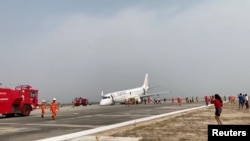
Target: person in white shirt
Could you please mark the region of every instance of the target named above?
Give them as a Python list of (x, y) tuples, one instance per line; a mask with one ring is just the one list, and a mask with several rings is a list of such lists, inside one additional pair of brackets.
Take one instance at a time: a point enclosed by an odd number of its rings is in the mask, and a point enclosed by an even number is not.
[(249, 107), (248, 96), (246, 93), (244, 96), (244, 100), (246, 107), (247, 110)]

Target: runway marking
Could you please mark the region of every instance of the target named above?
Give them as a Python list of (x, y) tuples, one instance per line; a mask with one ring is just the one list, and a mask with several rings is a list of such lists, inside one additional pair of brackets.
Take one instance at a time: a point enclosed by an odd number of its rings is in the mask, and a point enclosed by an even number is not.
[(85, 118), (94, 117), (92, 116), (88, 115), (90, 116), (85, 116), (75, 117), (60, 119), (63, 120), (72, 120), (81, 118)]
[[(113, 116), (118, 117), (122, 117), (127, 116), (131, 117), (132, 116), (141, 117), (142, 115), (128, 114), (114, 115), (110, 115), (98, 114), (96, 115), (82, 116), (78, 117), (74, 117), (61, 119), (62, 120), (72, 120), (81, 118), (85, 118), (94, 117), (95, 116), (96, 117), (100, 116), (98, 117), (103, 117), (103, 116), (107, 117), (111, 116), (109, 117), (115, 117)], [(149, 114), (148, 116), (150, 116)]]
[(94, 128), (99, 127), (101, 126), (87, 125), (79, 125), (65, 124), (24, 124), (26, 125), (30, 125), (35, 126), (33, 125), (38, 126), (47, 126), (62, 127), (83, 127)]
[(32, 128), (28, 127), (30, 128), (26, 128), (20, 127), (21, 128), (13, 127), (0, 127), (0, 135), (4, 135), (10, 133), (23, 132), (32, 131), (36, 131), (40, 129), (37, 128)]
[[(107, 116), (105, 117), (110, 116), (114, 117), (113, 116), (119, 117), (130, 116), (130, 117), (133, 116), (144, 116), (142, 115), (131, 114), (127, 114), (115, 115), (109, 115), (99, 114), (94, 116)], [(145, 114), (144, 113), (144, 115), (145, 115)]]

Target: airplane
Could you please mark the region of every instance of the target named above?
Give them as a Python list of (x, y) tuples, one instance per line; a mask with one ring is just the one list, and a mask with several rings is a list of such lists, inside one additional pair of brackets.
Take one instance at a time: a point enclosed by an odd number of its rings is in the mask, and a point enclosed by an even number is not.
[(118, 91), (105, 94), (104, 95), (103, 90), (101, 94), (102, 98), (100, 101), (100, 105), (102, 106), (109, 105), (114, 105), (116, 103), (125, 103), (123, 102), (130, 100), (128, 99), (133, 99), (139, 103), (141, 103), (142, 99), (140, 98), (153, 96), (161, 94), (165, 94), (169, 93), (169, 91), (165, 92), (161, 92), (149, 94), (147, 94), (147, 92), (150, 88), (149, 87), (148, 78), (148, 74), (146, 73), (143, 85), (140, 87), (130, 89), (126, 90)]

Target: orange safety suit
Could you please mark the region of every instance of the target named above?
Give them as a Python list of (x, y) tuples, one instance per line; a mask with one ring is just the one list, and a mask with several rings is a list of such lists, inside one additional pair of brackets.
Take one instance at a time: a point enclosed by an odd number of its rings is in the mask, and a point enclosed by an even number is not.
[(182, 100), (179, 96), (177, 99), (179, 106), (181, 106), (182, 102)]
[(46, 106), (44, 102), (42, 102), (41, 107), (41, 118), (45, 118), (44, 117)]
[(52, 113), (52, 119), (55, 120), (56, 116), (56, 114), (58, 107), (55, 101), (53, 101), (50, 106), (50, 110)]

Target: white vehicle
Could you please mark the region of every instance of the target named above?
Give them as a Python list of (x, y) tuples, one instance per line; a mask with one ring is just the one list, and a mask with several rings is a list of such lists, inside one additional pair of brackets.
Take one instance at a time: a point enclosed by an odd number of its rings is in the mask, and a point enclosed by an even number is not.
[(141, 103), (141, 98), (146, 97), (148, 97), (156, 95), (169, 93), (169, 91), (167, 92), (163, 92), (157, 93), (147, 94), (148, 88), (149, 90), (148, 78), (148, 74), (146, 74), (145, 77), (143, 85), (140, 87), (126, 90), (118, 91), (110, 93), (105, 94), (104, 95), (102, 91), (101, 97), (102, 95), (102, 99), (100, 101), (100, 105), (114, 105), (116, 103), (124, 103), (130, 99), (133, 99), (139, 103)]

